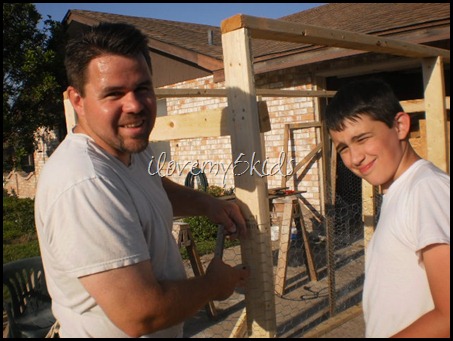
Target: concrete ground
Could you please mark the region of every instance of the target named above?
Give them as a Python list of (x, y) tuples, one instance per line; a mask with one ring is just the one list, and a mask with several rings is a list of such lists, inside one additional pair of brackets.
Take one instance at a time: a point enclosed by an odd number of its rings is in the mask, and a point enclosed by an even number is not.
[(309, 332), (304, 334), (302, 338), (365, 338), (365, 326), (363, 318), (363, 314), (360, 303), (344, 311), (322, 323)]
[[(304, 265), (294, 264), (292, 260), (288, 267), (286, 290), (283, 296), (275, 295), (277, 326), (277, 338), (364, 338), (365, 332), (362, 309), (360, 303), (363, 272), (363, 246), (354, 244), (350, 247), (337, 252), (337, 262), (339, 266), (336, 277), (337, 295), (337, 308), (342, 309), (332, 317), (328, 317), (329, 306), (327, 294), (327, 276), (320, 276), (319, 281), (309, 281)], [(219, 319), (215, 321), (209, 319), (204, 309), (199, 311), (196, 316), (186, 321), (184, 336), (192, 338), (245, 337), (246, 330), (238, 322), (242, 320), (242, 311), (244, 307), (244, 296), (236, 293), (230, 299), (220, 302), (215, 302), (219, 315)], [(310, 292), (321, 293), (317, 298), (302, 300), (302, 296), (307, 296)], [(234, 249), (226, 249), (224, 256), (228, 261), (234, 254)], [(212, 256), (201, 256), (202, 263), (209, 261)], [(190, 265), (187, 263), (187, 270), (190, 275)], [(321, 270), (317, 273), (324, 274), (326, 270)]]
[(355, 317), (320, 337), (321, 338), (365, 338), (365, 327), (362, 315)]

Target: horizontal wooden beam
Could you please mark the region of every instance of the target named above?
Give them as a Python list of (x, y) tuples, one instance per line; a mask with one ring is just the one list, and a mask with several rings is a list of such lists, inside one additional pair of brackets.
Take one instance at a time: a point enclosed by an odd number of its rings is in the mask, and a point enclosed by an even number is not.
[[(188, 114), (165, 116), (157, 118), (149, 139), (151, 141), (166, 141), (180, 139), (188, 139), (204, 137), (218, 137), (231, 135), (227, 118), (228, 112), (227, 107), (201, 111)], [(266, 103), (265, 101), (259, 101), (258, 107), (260, 130), (263, 133), (271, 130), (270, 121)]]
[(317, 127), (322, 127), (322, 126), (321, 122), (317, 121), (313, 121), (309, 122), (305, 122), (293, 123), (288, 125), (291, 130), (297, 129), (301, 129)]
[[(417, 99), (413, 100), (409, 100), (401, 101), (400, 103), (402, 106), (405, 112), (409, 113), (413, 113), (424, 112), (425, 110), (425, 106), (424, 99)], [(448, 96), (446, 97), (445, 98), (445, 105), (447, 110), (450, 110), (450, 97)]]
[[(189, 97), (227, 97), (227, 89), (185, 89), (163, 88), (159, 88), (155, 89), (155, 93), (158, 98), (166, 98)], [(292, 90), (270, 89), (256, 89), (256, 95), (264, 97), (333, 97), (336, 93), (335, 91), (315, 90)]]
[(264, 97), (333, 97), (337, 91), (317, 90), (291, 90), (269, 89), (256, 89), (256, 95)]
[[(227, 111), (226, 108), (211, 109), (188, 114), (157, 117), (155, 126), (150, 136), (150, 141), (167, 141), (175, 139), (228, 136), (230, 134), (228, 126), (226, 122), (226, 116)], [(259, 101), (258, 106), (260, 129), (262, 133), (272, 130), (266, 101)], [(67, 96), (66, 90), (63, 94), (64, 98), (64, 105), (67, 128), (69, 132), (77, 123), (77, 116)], [(425, 112), (424, 99), (415, 99), (400, 102), (406, 112), (410, 113)], [(294, 123), (289, 126), (290, 129), (301, 129), (321, 126), (320, 122), (315, 121), (311, 122), (304, 122)], [(445, 103), (447, 110), (450, 110), (450, 97), (445, 97)], [(199, 92), (199, 89), (171, 89), (170, 94), (175, 90), (179, 90)], [(177, 96), (185, 97), (181, 93)], [(215, 89), (223, 92), (223, 89)], [(334, 92), (336, 91), (328, 91), (327, 93)]]
[(187, 89), (165, 88), (156, 88), (155, 93), (157, 98), (168, 98), (189, 97), (226, 97), (226, 89)]
[(282, 41), (336, 47), (380, 53), (384, 53), (416, 58), (434, 57), (441, 56), (444, 62), (450, 63), (450, 51), (443, 49), (428, 46), (419, 44), (415, 44), (386, 37), (327, 28), (311, 25), (257, 17), (239, 14), (224, 20), (221, 24), (221, 28), (222, 34), (243, 28), (249, 29), (252, 38)]

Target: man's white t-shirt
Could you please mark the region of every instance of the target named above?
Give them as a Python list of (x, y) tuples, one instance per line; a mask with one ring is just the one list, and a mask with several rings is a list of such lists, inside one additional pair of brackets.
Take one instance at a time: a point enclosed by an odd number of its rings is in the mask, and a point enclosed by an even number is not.
[[(153, 153), (148, 149), (132, 156), (131, 165), (127, 166), (100, 148), (87, 135), (70, 133), (48, 160), (40, 176), (35, 202), (35, 219), (49, 292), (52, 298), (52, 307), (54, 315), (61, 323), (60, 336), (65, 337), (128, 337), (112, 323), (80, 283), (79, 277), (134, 264), (147, 260), (151, 261), (155, 277), (159, 280), (169, 280), (184, 279), (186, 275), (179, 251), (171, 231), (173, 214), (171, 204), (162, 186), (161, 180), (153, 167), (149, 168)], [(181, 324), (144, 337), (174, 337), (183, 336)]]
[(397, 333), (434, 308), (426, 272), (420, 257), (420, 251), (427, 246), (437, 243), (450, 244), (450, 177), (426, 160), (418, 160), (392, 184), (383, 199), (378, 225), (366, 251), (366, 265), (363, 298), (363, 305), (366, 327), (366, 337), (389, 337)]

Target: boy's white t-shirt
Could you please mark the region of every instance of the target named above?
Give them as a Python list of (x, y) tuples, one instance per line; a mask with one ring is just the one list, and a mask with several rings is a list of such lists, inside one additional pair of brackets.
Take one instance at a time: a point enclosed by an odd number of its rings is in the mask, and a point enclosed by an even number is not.
[(389, 337), (397, 333), (434, 308), (426, 272), (420, 257), (420, 251), (427, 246), (435, 243), (450, 244), (450, 177), (426, 160), (418, 160), (392, 184), (383, 198), (378, 224), (366, 252), (366, 263), (363, 305), (366, 327), (366, 337)]
[[(159, 176), (149, 174), (156, 173), (154, 167), (148, 168), (153, 155), (149, 149), (132, 156), (131, 166), (127, 166), (100, 148), (87, 135), (70, 133), (51, 156), (40, 175), (35, 204), (35, 217), (41, 252), (54, 315), (61, 323), (60, 336), (65, 337), (128, 337), (112, 323), (80, 283), (79, 277), (134, 264), (147, 260), (151, 261), (155, 277), (159, 280), (184, 279), (186, 275), (178, 247), (171, 232), (173, 215), (172, 208)], [(183, 336), (181, 324), (144, 337), (174, 337)]]

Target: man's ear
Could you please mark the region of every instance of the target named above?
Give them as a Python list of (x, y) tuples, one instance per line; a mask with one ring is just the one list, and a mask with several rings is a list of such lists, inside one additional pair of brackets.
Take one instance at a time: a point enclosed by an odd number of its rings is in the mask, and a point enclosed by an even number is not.
[(84, 116), (83, 99), (78, 90), (71, 86), (70, 85), (67, 89), (67, 94), (70, 101), (74, 109), (79, 117)]
[(396, 114), (395, 119), (395, 126), (397, 130), (398, 136), (401, 140), (403, 140), (407, 138), (409, 134), (410, 130), (411, 123), (409, 114), (405, 112), (400, 112)]

